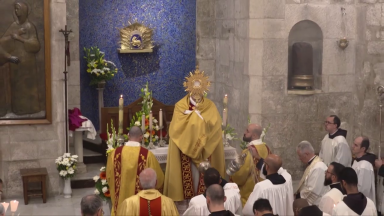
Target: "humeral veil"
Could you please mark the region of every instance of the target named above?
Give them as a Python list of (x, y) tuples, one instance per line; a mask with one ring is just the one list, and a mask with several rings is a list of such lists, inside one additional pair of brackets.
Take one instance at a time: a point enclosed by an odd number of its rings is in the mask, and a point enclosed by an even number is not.
[[(169, 134), (170, 137), (164, 186), (164, 194), (176, 201), (181, 201), (185, 199), (189, 199), (198, 194), (204, 192), (200, 186), (198, 192), (194, 191), (193, 178), (197, 178), (191, 174), (192, 162), (197, 168), (199, 163), (207, 159), (210, 161), (212, 167), (216, 168), (223, 177), (225, 173), (225, 169), (224, 150), (222, 138), (221, 117), (214, 103), (205, 97), (195, 108), (190, 100), (190, 96), (188, 95), (176, 103), (171, 125), (170, 123)], [(191, 113), (185, 114), (185, 110), (191, 110)]]

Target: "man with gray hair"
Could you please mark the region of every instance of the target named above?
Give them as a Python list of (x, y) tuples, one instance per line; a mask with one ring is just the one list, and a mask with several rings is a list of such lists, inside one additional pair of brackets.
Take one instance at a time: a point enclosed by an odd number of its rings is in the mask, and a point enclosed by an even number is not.
[(169, 198), (163, 195), (157, 190), (155, 189), (157, 181), (157, 176), (156, 171), (150, 168), (146, 168), (140, 173), (139, 177), (141, 190), (139, 193), (124, 200), (119, 206), (116, 215), (129, 215), (133, 216), (148, 215), (179, 215), (178, 211), (172, 199)]
[(312, 146), (310, 142), (306, 141), (301, 141), (296, 149), (297, 154), (299, 159), (302, 163), (306, 164), (307, 166), (301, 179), (299, 183), (298, 189), (296, 193), (296, 198), (302, 198), (307, 200), (310, 205), (318, 205), (322, 196), (329, 191), (329, 186), (324, 186), (325, 174), (324, 174), (327, 170), (326, 163), (322, 162), (321, 158), (316, 155)]
[[(81, 201), (81, 215), (84, 216), (101, 216), (103, 215), (103, 211), (102, 209), (103, 203), (101, 198), (100, 197), (100, 196), (92, 194), (93, 195), (88, 195), (83, 197)], [(0, 212), (0, 216), (4, 216), (1, 213), (1, 209)]]

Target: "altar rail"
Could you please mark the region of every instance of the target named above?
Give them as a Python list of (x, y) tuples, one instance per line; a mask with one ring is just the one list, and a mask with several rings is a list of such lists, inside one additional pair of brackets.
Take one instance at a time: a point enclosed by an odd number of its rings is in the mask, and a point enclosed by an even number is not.
[[(110, 127), (111, 120), (113, 120), (114, 126), (117, 132), (118, 127), (118, 123), (119, 107), (102, 107), (101, 110), (101, 133), (106, 133), (107, 129), (107, 123)], [(163, 116), (163, 125), (167, 127), (166, 129), (167, 131), (170, 123), (172, 119), (174, 109), (174, 105), (166, 105), (153, 98), (153, 103), (152, 112), (154, 117), (159, 121), (159, 112), (162, 108)], [(127, 106), (123, 107), (124, 112), (123, 125), (123, 133), (127, 135), (128, 131), (127, 128), (130, 126), (131, 120), (136, 113), (136, 112), (140, 111), (142, 107), (141, 103), (142, 101), (142, 97), (134, 102)]]

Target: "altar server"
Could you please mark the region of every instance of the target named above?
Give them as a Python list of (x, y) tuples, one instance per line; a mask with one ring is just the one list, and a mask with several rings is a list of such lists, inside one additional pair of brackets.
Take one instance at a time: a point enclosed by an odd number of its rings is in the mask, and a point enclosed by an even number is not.
[(117, 215), (121, 216), (124, 215), (136, 216), (145, 215), (180, 215), (172, 199), (169, 198), (163, 195), (157, 190), (155, 189), (157, 180), (156, 173), (153, 169), (147, 168), (142, 171), (139, 176), (140, 181), (140, 185), (143, 190), (136, 195), (132, 196), (128, 199), (124, 200), (118, 208)]
[(346, 191), (347, 195), (343, 199), (343, 200), (334, 207), (332, 215), (335, 216), (346, 216), (344, 215), (352, 216), (356, 215), (367, 216), (377, 216), (377, 213), (375, 205), (373, 201), (358, 190), (358, 177), (354, 169), (348, 167), (343, 169), (340, 173), (340, 179), (342, 187)]
[[(220, 173), (214, 168), (208, 168), (204, 173), (204, 184), (207, 188), (214, 184), (218, 184), (222, 186), (225, 194), (226, 200), (224, 204), (225, 209), (237, 214), (242, 215), (242, 205), (241, 200), (240, 191), (236, 183), (229, 183), (220, 177)], [(184, 212), (183, 216), (195, 216), (199, 215), (203, 216), (211, 214), (207, 207), (206, 193), (199, 195), (194, 197), (190, 200), (188, 209)]]
[(335, 115), (330, 115), (332, 116), (327, 117), (325, 123), (325, 130), (328, 132), (322, 141), (319, 156), (327, 166), (332, 162), (337, 162), (347, 167), (351, 166), (352, 157), (350, 148), (346, 140), (347, 131), (339, 128), (341, 123), (339, 118)]
[(254, 215), (253, 210), (253, 206), (254, 202), (260, 198), (268, 199), (271, 204), (274, 214), (283, 215), (293, 215), (293, 211), (292, 207), (293, 201), (293, 195), (292, 179), (290, 174), (286, 170), (282, 168), (282, 161), (280, 157), (274, 154), (271, 154), (266, 157), (262, 170), (265, 168), (266, 172), (266, 176), (262, 176), (265, 180), (257, 183), (254, 187), (253, 191), (250, 195), (244, 207), (243, 215)]
[(325, 174), (325, 178), (324, 185), (326, 186), (330, 186), (331, 190), (324, 195), (321, 199), (319, 205), (319, 209), (324, 212), (331, 215), (333, 209), (335, 205), (343, 199), (345, 192), (342, 190), (341, 185), (339, 181), (339, 177), (340, 171), (345, 167), (339, 163), (333, 162), (328, 166), (327, 172), (326, 170)]
[(329, 187), (324, 185), (325, 176), (324, 174), (327, 169), (327, 167), (324, 162), (322, 162), (320, 158), (314, 154), (314, 149), (311, 144), (307, 141), (303, 141), (299, 143), (296, 149), (297, 154), (300, 160), (305, 164), (307, 164), (307, 168), (306, 168), (302, 177), (299, 183), (298, 189), (296, 193), (296, 198), (302, 198), (306, 199), (310, 205), (318, 205), (322, 196), (329, 191)]
[(129, 197), (136, 194), (140, 191), (139, 180), (139, 174), (146, 168), (153, 168), (156, 172), (157, 180), (156, 189), (161, 190), (163, 186), (164, 174), (156, 158), (153, 153), (145, 148), (141, 147), (141, 141), (143, 137), (142, 131), (139, 127), (135, 126), (129, 130), (129, 141), (123, 146), (118, 147), (108, 154), (108, 158), (106, 172), (106, 176), (110, 191), (112, 204), (111, 215), (115, 216), (119, 204)]
[[(359, 192), (363, 193), (367, 197), (371, 199), (376, 204), (375, 189), (375, 176), (372, 164), (372, 154), (368, 154), (367, 151), (369, 147), (370, 143), (368, 138), (359, 136), (355, 139), (352, 147), (352, 151), (355, 157), (356, 157), (353, 163), (352, 168), (356, 171), (358, 178), (358, 186)], [(374, 163), (374, 158), (373, 161)]]

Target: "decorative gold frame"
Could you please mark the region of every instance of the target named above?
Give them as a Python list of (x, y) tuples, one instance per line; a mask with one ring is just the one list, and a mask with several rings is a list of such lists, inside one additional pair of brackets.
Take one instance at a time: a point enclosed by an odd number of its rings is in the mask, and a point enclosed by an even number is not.
[(52, 110), (51, 87), (51, 49), (50, 14), (50, 0), (43, 0), (44, 2), (44, 48), (45, 70), (45, 82), (46, 86), (45, 93), (46, 98), (45, 109), (46, 113), (45, 118), (34, 119), (12, 120), (6, 120), (0, 119), (0, 126), (9, 125), (23, 125), (46, 124), (52, 124)]

